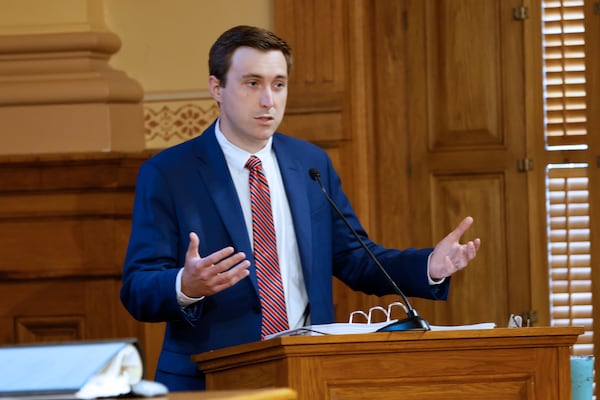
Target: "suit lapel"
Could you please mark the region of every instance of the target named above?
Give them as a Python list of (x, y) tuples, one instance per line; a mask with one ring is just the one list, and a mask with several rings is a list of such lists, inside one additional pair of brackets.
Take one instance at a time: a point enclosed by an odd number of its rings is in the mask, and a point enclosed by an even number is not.
[[(198, 171), (202, 179), (205, 183), (209, 194), (212, 198), (227, 231), (232, 240), (232, 244), (237, 251), (243, 251), (249, 259), (252, 259), (252, 251), (245, 224), (242, 210), (238, 199), (236, 190), (231, 177), (222, 151), (216, 139), (213, 124), (199, 137), (195, 151), (200, 161)], [(251, 273), (251, 277), (256, 288), (256, 279), (252, 266)]]

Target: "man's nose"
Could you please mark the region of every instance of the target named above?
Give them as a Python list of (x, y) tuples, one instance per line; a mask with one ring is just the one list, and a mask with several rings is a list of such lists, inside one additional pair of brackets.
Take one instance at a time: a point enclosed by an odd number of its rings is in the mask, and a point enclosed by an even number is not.
[(270, 108), (274, 105), (273, 100), (273, 93), (271, 89), (272, 88), (265, 88), (261, 94), (261, 106), (266, 108)]

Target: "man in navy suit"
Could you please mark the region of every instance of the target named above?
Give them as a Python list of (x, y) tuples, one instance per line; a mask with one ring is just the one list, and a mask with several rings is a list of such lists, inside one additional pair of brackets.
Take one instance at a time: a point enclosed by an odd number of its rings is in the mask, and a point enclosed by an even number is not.
[(222, 34), (210, 50), (208, 88), (220, 108), (220, 117), (200, 136), (158, 153), (141, 166), (138, 177), (130, 240), (125, 262), (121, 301), (137, 320), (151, 322), (166, 322), (166, 332), (155, 379), (174, 391), (204, 389), (204, 378), (190, 359), (191, 355), (225, 347), (261, 340), (262, 309), (259, 298), (253, 250), (252, 219), (246, 162), (252, 154), (261, 160), (271, 193), (272, 211), (289, 328), (334, 322), (332, 280), (335, 276), (354, 289), (376, 295), (393, 294), (393, 289), (341, 219), (331, 208), (319, 186), (309, 175), (310, 168), (318, 169), (327, 192), (382, 265), (406, 295), (434, 299), (446, 299), (451, 274), (466, 266), (475, 256), (480, 244), (479, 238), (462, 245), (458, 240), (473, 222), (469, 216), (433, 249), (388, 249), (369, 240), (342, 189), (340, 179), (326, 153), (317, 146), (276, 132), (285, 112), (289, 74), (292, 62), (291, 51), (285, 41), (268, 31), (256, 27), (238, 26)]

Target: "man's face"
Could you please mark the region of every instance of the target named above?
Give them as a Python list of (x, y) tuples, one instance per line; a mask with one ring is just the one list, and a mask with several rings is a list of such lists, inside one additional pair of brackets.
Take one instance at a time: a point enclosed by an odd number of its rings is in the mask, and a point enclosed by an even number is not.
[(232, 57), (230, 69), (227, 74), (226, 87), (221, 86), (221, 82), (213, 76), (209, 76), (209, 89), (212, 95), (220, 104), (220, 128), (227, 139), (237, 146), (251, 153), (255, 153), (262, 148), (277, 129), (283, 118), (286, 104), (288, 79), (286, 59), (280, 51), (262, 51), (247, 47), (241, 47), (236, 50)]

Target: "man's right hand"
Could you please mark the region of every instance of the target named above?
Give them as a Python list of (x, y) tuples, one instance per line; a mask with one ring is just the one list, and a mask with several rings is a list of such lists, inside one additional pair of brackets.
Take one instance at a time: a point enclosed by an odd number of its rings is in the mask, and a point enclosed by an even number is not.
[(189, 235), (190, 241), (186, 255), (186, 259), (181, 278), (181, 290), (186, 296), (195, 298), (212, 295), (232, 286), (249, 275), (249, 269), (250, 263), (243, 252), (234, 253), (234, 247), (227, 247), (217, 251), (205, 257), (199, 256), (199, 239), (196, 233), (192, 232)]

